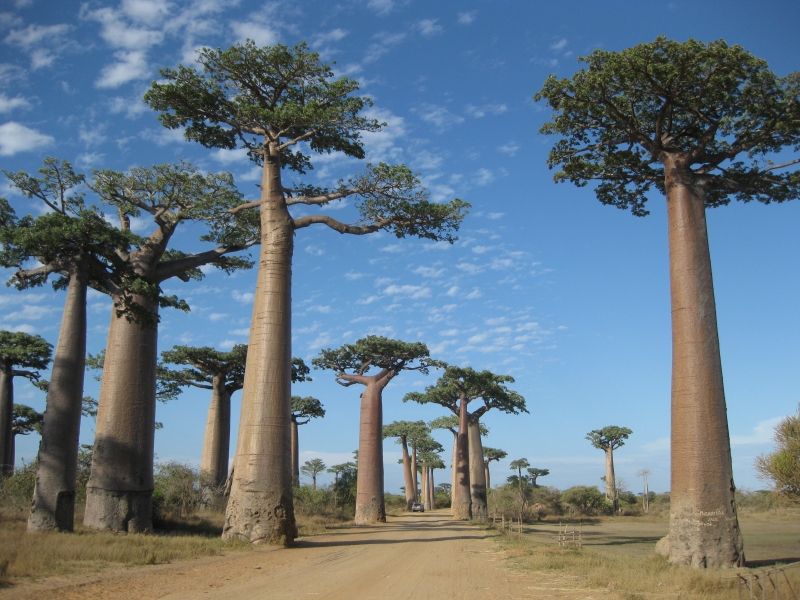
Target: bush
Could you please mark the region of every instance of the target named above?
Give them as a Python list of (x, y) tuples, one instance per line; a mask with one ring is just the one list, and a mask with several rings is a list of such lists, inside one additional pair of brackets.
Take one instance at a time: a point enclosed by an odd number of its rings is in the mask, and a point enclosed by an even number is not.
[(602, 492), (596, 487), (592, 486), (575, 486), (565, 491), (561, 494), (561, 500), (568, 504), (580, 513), (585, 515), (600, 514), (611, 514), (613, 509), (611, 504), (607, 500)]
[(200, 483), (200, 471), (191, 466), (173, 461), (158, 463), (154, 472), (153, 513), (153, 521), (161, 523), (170, 515), (185, 516), (191, 515), (199, 508), (205, 505)]
[(18, 518), (26, 516), (29, 509), (33, 495), (37, 468), (37, 460), (26, 464), (23, 460), (23, 466), (15, 470), (13, 474), (4, 479), (0, 484), (0, 515), (7, 511)]

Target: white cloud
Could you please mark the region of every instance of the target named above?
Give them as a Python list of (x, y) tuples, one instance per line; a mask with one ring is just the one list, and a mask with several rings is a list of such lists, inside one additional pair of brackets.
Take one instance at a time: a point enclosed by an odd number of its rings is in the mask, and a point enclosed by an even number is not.
[(493, 174), (489, 169), (481, 168), (476, 171), (475, 183), (480, 186), (487, 185), (492, 182), (495, 178)]
[(230, 336), (231, 335), (240, 336), (248, 336), (250, 332), (250, 328), (240, 328), (242, 329), (237, 329), (229, 331)]
[(317, 312), (324, 314), (329, 314), (331, 311), (331, 307), (327, 305), (315, 305), (310, 307), (306, 310), (310, 311)]
[(642, 445), (642, 447), (646, 452), (657, 453), (669, 452), (670, 448), (670, 438), (668, 437), (666, 438), (662, 438)]
[(104, 125), (93, 125), (88, 128), (82, 123), (79, 128), (79, 139), (88, 146), (93, 146), (101, 144), (106, 140), (106, 136), (103, 135)]
[(364, 132), (360, 134), (365, 150), (367, 160), (374, 162), (384, 162), (397, 159), (402, 153), (402, 148), (397, 145), (398, 140), (404, 137), (406, 133), (404, 119), (394, 114), (390, 110), (372, 107), (362, 112), (364, 116), (387, 124), (378, 132)]
[(369, 63), (377, 61), (380, 57), (389, 52), (392, 47), (398, 45), (406, 39), (407, 35), (404, 33), (393, 33), (381, 32), (372, 37), (378, 41), (368, 46), (363, 61), (365, 63)]
[(313, 256), (320, 256), (324, 254), (325, 252), (323, 249), (313, 245), (309, 245), (305, 247), (305, 251)]
[(78, 156), (76, 161), (79, 167), (83, 169), (89, 169), (95, 167), (100, 164), (106, 154), (102, 153), (93, 152), (91, 153), (84, 153)]
[(208, 317), (208, 319), (212, 322), (217, 322), (222, 320), (226, 318), (228, 315), (227, 313), (211, 313)]
[(472, 292), (471, 292), (464, 297), (467, 299), (475, 299), (479, 298), (483, 295), (481, 291), (477, 288), (478, 287), (474, 288)]
[(480, 246), (474, 246), (471, 251), (477, 254), (483, 254), (493, 249), (495, 247), (491, 246), (484, 246), (478, 245)]
[(117, 62), (103, 68), (98, 78), (95, 82), (95, 86), (99, 88), (116, 88), (130, 81), (147, 78), (151, 75), (150, 70), (145, 57), (145, 52), (141, 50), (133, 50), (131, 51), (119, 51), (114, 53)]
[(550, 46), (550, 49), (555, 51), (559, 51), (561, 50), (567, 45), (568, 41), (566, 38), (563, 38), (558, 41), (554, 43)]
[(364, 299), (361, 299), (357, 300), (358, 305), (359, 304), (370, 304), (380, 299), (380, 296), (375, 295), (371, 295)]
[(55, 140), (52, 136), (44, 134), (20, 124), (16, 122), (11, 121), (0, 126), (0, 156), (11, 156), (21, 152), (29, 151), (53, 144)]
[(455, 297), (458, 293), (460, 289), (458, 286), (453, 286), (449, 288), (449, 289), (446, 293), (447, 296), (451, 297)]
[(23, 29), (13, 30), (5, 37), (5, 42), (19, 47), (30, 55), (32, 69), (36, 69), (52, 65), (58, 53), (64, 46), (63, 38), (72, 26), (65, 24), (42, 26), (34, 23)]
[(33, 335), (34, 334), (38, 333), (38, 329), (34, 326), (26, 323), (15, 325), (0, 323), (0, 330), (3, 330), (13, 332), (21, 332)]
[(224, 165), (236, 164), (246, 162), (248, 161), (248, 153), (246, 148), (239, 148), (235, 149), (216, 149), (210, 153), (212, 159)]
[(347, 31), (337, 27), (329, 32), (316, 34), (313, 38), (312, 45), (315, 47), (330, 43), (339, 41), (348, 35)]
[(439, 335), (451, 337), (457, 335), (461, 332), (457, 329), (450, 329), (449, 330), (441, 331)]
[(254, 298), (254, 293), (248, 292), (243, 293), (236, 290), (232, 290), (232, 296), (234, 300), (243, 304), (248, 304), (253, 302)]
[(21, 310), (12, 312), (5, 315), (5, 318), (12, 321), (29, 320), (38, 320), (49, 316), (60, 309), (48, 306), (30, 305), (24, 305)]
[(473, 263), (459, 263), (455, 267), (471, 275), (475, 275), (476, 274), (484, 271), (484, 268), (480, 266)]
[(436, 269), (432, 267), (420, 266), (412, 272), (424, 277), (431, 278), (440, 277), (446, 270), (442, 268)]
[(488, 113), (499, 115), (508, 111), (506, 104), (488, 104), (480, 107), (472, 105), (468, 105), (465, 110), (467, 114), (475, 118), (482, 118)]
[(492, 213), (488, 213), (487, 218), (494, 220), (500, 219), (500, 218), (504, 216), (505, 213), (499, 212), (496, 212)]
[(491, 269), (496, 270), (508, 269), (514, 266), (514, 261), (510, 259), (506, 259), (494, 258), (490, 267)]
[(459, 25), (468, 25), (474, 22), (477, 11), (470, 11), (472, 12), (458, 13), (458, 19), (457, 21)]
[(394, 4), (393, 0), (368, 0), (367, 5), (368, 7), (376, 12), (380, 15), (384, 15), (389, 13), (394, 8)]
[(447, 108), (426, 103), (422, 103), (418, 108), (412, 110), (419, 115), (422, 120), (435, 126), (438, 131), (443, 131), (455, 125), (463, 122), (465, 118), (450, 112)]
[(269, 46), (273, 45), (279, 41), (278, 33), (268, 25), (266, 20), (262, 19), (255, 21), (248, 20), (233, 22), (231, 25), (238, 42), (243, 42), (247, 39), (253, 40), (257, 46)]
[(457, 340), (445, 340), (438, 343), (432, 344), (428, 344), (428, 348), (431, 355), (439, 355), (443, 353), (449, 347), (457, 344)]
[(506, 322), (508, 318), (500, 316), (502, 317), (488, 318), (483, 321), (487, 324), (491, 326), (500, 325)]
[(403, 244), (400, 242), (388, 245), (383, 247), (378, 250), (382, 252), (393, 253), (399, 253), (403, 251)]
[(237, 342), (234, 340), (223, 340), (218, 346), (222, 349), (231, 349)]
[(334, 338), (327, 332), (322, 332), (313, 340), (307, 345), (310, 350), (315, 350), (320, 348), (324, 346), (330, 345)]
[(518, 144), (513, 141), (498, 147), (498, 150), (502, 153), (506, 154), (513, 157), (520, 148)]
[(384, 295), (402, 296), (409, 297), (413, 299), (426, 298), (431, 296), (431, 290), (425, 286), (403, 285), (389, 285), (384, 291)]
[(144, 113), (149, 112), (149, 107), (142, 99), (142, 94), (138, 94), (130, 98), (116, 97), (112, 98), (109, 103), (109, 111), (113, 114), (125, 113), (126, 118), (133, 119)]
[(175, 143), (180, 144), (186, 143), (186, 141), (183, 128), (173, 129), (159, 128), (161, 129), (146, 129), (139, 134), (142, 139), (154, 141), (158, 146), (164, 146)]
[(345, 274), (345, 278), (351, 281), (357, 280), (365, 276), (365, 274), (351, 271)]
[(0, 92), (0, 113), (7, 113), (18, 108), (30, 108), (30, 104), (28, 100), (19, 95), (13, 98), (9, 98), (4, 94)]
[(32, 303), (40, 302), (45, 299), (47, 295), (42, 293), (32, 293), (28, 292), (26, 293), (22, 293), (5, 296), (0, 296), (0, 307), (22, 304), (28, 305)]
[(152, 25), (160, 22), (170, 15), (170, 3), (165, 0), (123, 0), (122, 5), (122, 9), (124, 13), (134, 20), (146, 23)]
[(782, 420), (782, 417), (776, 417), (760, 422), (754, 427), (752, 435), (731, 435), (730, 442), (732, 446), (737, 445), (766, 444), (773, 441), (774, 430), (776, 425)]
[(489, 334), (485, 333), (480, 333), (482, 334), (477, 334), (467, 339), (468, 343), (473, 344), (480, 343), (484, 341), (485, 341)]
[(112, 47), (125, 49), (131, 51), (137, 50), (144, 51), (162, 42), (164, 38), (163, 32), (157, 29), (151, 29), (144, 27), (132, 25), (130, 21), (131, 14), (124, 10), (125, 4), (135, 4), (123, 2), (123, 13), (107, 7), (91, 11), (82, 10), (83, 18), (96, 21), (102, 25), (100, 35)]
[(443, 30), (442, 26), (435, 24), (439, 19), (424, 19), (415, 24), (420, 33), (425, 36), (431, 36), (442, 31)]

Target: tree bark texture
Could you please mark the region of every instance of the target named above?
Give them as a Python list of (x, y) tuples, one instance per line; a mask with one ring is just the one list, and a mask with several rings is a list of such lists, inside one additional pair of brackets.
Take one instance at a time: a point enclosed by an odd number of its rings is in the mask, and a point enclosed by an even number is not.
[(450, 510), (451, 514), (455, 514), (455, 501), (457, 474), (457, 451), (458, 437), (457, 432), (453, 432), (454, 436), (451, 466), (451, 505)]
[(485, 461), (485, 465), (484, 467), (485, 471), (485, 475), (486, 487), (487, 491), (491, 489), (490, 482), (490, 474), (489, 463)]
[(430, 504), (431, 510), (435, 510), (436, 506), (435, 499), (435, 490), (434, 473), (434, 469), (429, 468), (429, 490)]
[(28, 531), (73, 531), (74, 521), (77, 467), (86, 347), (86, 305), (88, 278), (85, 266), (77, 265), (71, 270), (59, 336), (55, 352), (42, 427), (34, 494), (27, 526)]
[(416, 490), (413, 489), (414, 483), (411, 471), (412, 468), (411, 461), (408, 450), (407, 439), (404, 437), (400, 437), (401, 442), (403, 463), (405, 486), (405, 492), (407, 507), (407, 511), (411, 511), (412, 505), (416, 499)]
[(230, 445), (231, 409), (231, 396), (225, 385), (224, 376), (214, 375), (212, 379), (212, 397), (207, 418), (200, 468), (209, 484), (215, 487), (222, 485), (227, 479)]
[(614, 513), (615, 515), (618, 507), (616, 489), (613, 456), (613, 449), (610, 447), (605, 449), (606, 469), (606, 497), (612, 504)]
[(456, 485), (454, 491), (453, 515), (456, 520), (468, 520), (472, 519), (469, 456), (469, 444), (467, 402), (462, 397), (459, 408), (459, 428), (457, 436), (456, 467)]
[(0, 360), (0, 479), (13, 474), (14, 468), (14, 446), (13, 423), (13, 375), (10, 363)]
[(671, 504), (669, 546), (670, 563), (691, 565), (696, 568), (730, 568), (744, 565), (743, 545), (735, 506), (729, 435), (720, 356), (715, 303), (705, 214), (703, 190), (692, 184), (690, 170), (674, 163), (665, 163), (668, 213), (673, 344), (671, 449)]
[(412, 444), (411, 469), (413, 484), (414, 501), (416, 502), (418, 497), (419, 490), (418, 483), (417, 460), (417, 453), (416, 444)]
[[(84, 525), (99, 530), (142, 532), (152, 531), (152, 508), (157, 349), (157, 328), (130, 322), (113, 312), (111, 319), (99, 401), (91, 471), (87, 487), (87, 499)], [(158, 305), (138, 296), (133, 300), (147, 310), (157, 315)]]
[(289, 545), (297, 536), (292, 497), (291, 439), (291, 266), (293, 247), (293, 226), (282, 192), (279, 157), (276, 150), (265, 158), (261, 186), (263, 202), (261, 206), (261, 242), (258, 272), (242, 396), (242, 409), (232, 487), (227, 507), (223, 539), (238, 538), (256, 543), (273, 543)]
[(427, 462), (423, 459), (421, 476), (422, 478), (422, 491), (421, 489), (422, 502), (424, 509), (427, 511), (431, 510), (430, 500), (429, 483), (429, 470), (427, 466)]
[(290, 434), (291, 442), (291, 456), (292, 478), (292, 484), (295, 488), (299, 486), (300, 478), (299, 453), (299, 437), (298, 424), (295, 418), (291, 418), (291, 430)]
[(472, 506), (472, 519), (479, 521), (488, 521), (488, 516), (487, 499), (485, 473), (485, 466), (483, 456), (483, 452), (478, 420), (470, 417), (468, 427), (469, 454), (470, 476), (470, 494)]
[(382, 391), (388, 381), (385, 377), (384, 379), (368, 383), (362, 394), (361, 400), (357, 488), (354, 523), (360, 525), (386, 521), (384, 497), (384, 476), (382, 434), (383, 427), (382, 412)]

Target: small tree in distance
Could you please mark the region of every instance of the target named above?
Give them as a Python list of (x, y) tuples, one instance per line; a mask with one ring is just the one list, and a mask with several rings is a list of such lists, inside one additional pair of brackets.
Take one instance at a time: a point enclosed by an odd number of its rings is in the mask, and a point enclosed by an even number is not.
[(491, 489), (489, 464), (493, 461), (499, 461), (507, 457), (507, 452), (502, 450), (484, 446), (483, 448), (486, 484), (487, 490)]
[(756, 458), (755, 465), (758, 477), (764, 481), (771, 483), (776, 494), (779, 498), (794, 504), (800, 504), (800, 404), (797, 414), (788, 416), (783, 419), (776, 425), (773, 438), (778, 447), (772, 452), (760, 455)]
[[(304, 397), (294, 395), (291, 397), (292, 403), (290, 416), (292, 425), (291, 439), (292, 461), (292, 468), (294, 485), (299, 485), (299, 474), (300, 470), (299, 459), (299, 440), (298, 427), (306, 424), (313, 418), (321, 418), (325, 416), (325, 411), (319, 399), (310, 396)], [(293, 375), (293, 382), (299, 381)], [(301, 359), (294, 359), (294, 360), (302, 363)]]
[(316, 476), (327, 468), (325, 464), (320, 458), (314, 458), (304, 463), (300, 470), (303, 474), (312, 478), (312, 486), (315, 491), (316, 489)]
[(530, 477), (532, 487), (537, 488), (537, 478), (549, 475), (549, 469), (532, 468), (528, 468), (527, 471)]
[(625, 441), (632, 434), (632, 430), (628, 428), (615, 426), (608, 426), (598, 430), (593, 430), (587, 434), (586, 438), (591, 442), (594, 447), (604, 451), (606, 459), (606, 473), (605, 477), (606, 491), (606, 497), (612, 505), (615, 515), (618, 508), (617, 491), (615, 480), (613, 457), (613, 451), (624, 445)]
[(523, 482), (522, 469), (527, 469), (530, 465), (529, 461), (525, 458), (513, 460), (509, 465), (511, 470), (517, 470), (517, 480), (519, 487), (519, 491), (521, 498), (523, 494)]

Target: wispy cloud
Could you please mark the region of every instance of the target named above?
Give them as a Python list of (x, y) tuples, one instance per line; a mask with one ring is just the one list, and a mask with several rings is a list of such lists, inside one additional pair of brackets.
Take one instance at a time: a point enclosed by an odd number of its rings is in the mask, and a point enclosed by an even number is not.
[(550, 49), (555, 51), (559, 51), (561, 50), (567, 45), (568, 41), (566, 38), (563, 38), (550, 45)]
[(443, 27), (436, 24), (439, 19), (423, 19), (416, 24), (416, 27), (422, 35), (427, 36), (431, 36), (436, 34), (442, 31)]
[(458, 13), (458, 17), (457, 22), (460, 25), (468, 25), (474, 22), (477, 12), (478, 11), (472, 11), (470, 12)]
[(417, 113), (422, 120), (433, 125), (437, 131), (443, 131), (453, 126), (463, 122), (464, 118), (451, 112), (445, 107), (424, 103), (412, 111)]
[(22, 152), (35, 150), (55, 143), (55, 139), (51, 136), (25, 126), (16, 122), (13, 121), (0, 125), (0, 156), (12, 156), (18, 153)]

